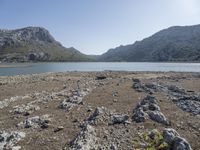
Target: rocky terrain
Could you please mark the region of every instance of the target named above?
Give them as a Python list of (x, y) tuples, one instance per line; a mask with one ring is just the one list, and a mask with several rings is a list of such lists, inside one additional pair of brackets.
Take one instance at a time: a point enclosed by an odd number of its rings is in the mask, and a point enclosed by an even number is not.
[(175, 26), (162, 30), (147, 38), (141, 41), (137, 41), (133, 44), (122, 46), (115, 48), (109, 50), (98, 58), (99, 61), (126, 61), (130, 62), (145, 61), (157, 62), (168, 61), (188, 61), (199, 62), (200, 60), (200, 25), (194, 25), (192, 26)]
[(69, 150), (168, 150), (200, 150), (200, 73), (178, 73), (170, 72), (166, 73), (136, 72), (116, 72), (106, 71), (104, 72), (81, 72), (51, 73), (28, 75), (12, 76), (8, 77), (4, 76), (0, 77), (0, 149), (10, 150), (8, 149), (19, 150), (19, 149), (32, 150), (36, 149), (45, 150), (51, 149), (58, 150), (62, 149)]
[(0, 61), (3, 62), (28, 62), (49, 61), (91, 61), (90, 57), (85, 55), (81, 53), (77, 50), (72, 47), (73, 48), (67, 48), (63, 47), (60, 43), (55, 40), (49, 32), (45, 28), (39, 27), (27, 27), (25, 28), (13, 30), (0, 30)]

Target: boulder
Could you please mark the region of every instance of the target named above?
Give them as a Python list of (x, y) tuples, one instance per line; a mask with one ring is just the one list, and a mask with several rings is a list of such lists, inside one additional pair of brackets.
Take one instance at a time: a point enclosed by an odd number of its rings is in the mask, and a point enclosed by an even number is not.
[(157, 111), (149, 111), (147, 112), (150, 118), (151, 119), (159, 123), (166, 124), (164, 125), (169, 125), (169, 123), (166, 118), (162, 113), (163, 112)]
[(183, 138), (177, 136), (177, 137), (174, 138), (173, 143), (172, 149), (175, 150), (192, 150), (192, 149), (189, 143)]
[(113, 114), (111, 117), (111, 124), (121, 124), (121, 123), (125, 124), (126, 122), (127, 120), (128, 122), (129, 116), (125, 114)]

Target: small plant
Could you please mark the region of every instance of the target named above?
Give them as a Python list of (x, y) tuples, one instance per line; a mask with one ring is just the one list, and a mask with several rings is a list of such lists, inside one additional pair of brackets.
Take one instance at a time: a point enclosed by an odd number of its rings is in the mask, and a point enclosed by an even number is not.
[(169, 149), (169, 148), (168, 144), (164, 141), (162, 133), (156, 130), (152, 130), (151, 132), (146, 132), (135, 137), (137, 138), (134, 138), (133, 142), (135, 149), (133, 150), (165, 150)]

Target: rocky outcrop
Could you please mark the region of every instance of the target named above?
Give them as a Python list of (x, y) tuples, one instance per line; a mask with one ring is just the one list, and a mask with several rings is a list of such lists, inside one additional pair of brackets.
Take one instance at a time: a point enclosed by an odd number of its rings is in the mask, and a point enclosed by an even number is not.
[(161, 123), (167, 125), (169, 125), (169, 121), (167, 119), (161, 111), (155, 98), (156, 97), (150, 96), (149, 95), (145, 97), (136, 107), (133, 111), (133, 114), (132, 119), (137, 122), (143, 122), (147, 119), (149, 118), (150, 119), (156, 122)]
[[(76, 137), (70, 144), (70, 150), (90, 150), (94, 149), (95, 150), (97, 146), (96, 143), (96, 139), (97, 141), (96, 137), (95, 128), (90, 125), (86, 125)], [(66, 148), (65, 148), (66, 150), (68, 149)]]

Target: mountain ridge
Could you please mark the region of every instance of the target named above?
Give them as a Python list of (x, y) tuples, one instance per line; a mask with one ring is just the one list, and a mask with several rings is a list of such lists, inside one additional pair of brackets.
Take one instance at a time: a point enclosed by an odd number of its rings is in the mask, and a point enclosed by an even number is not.
[(160, 31), (140, 41), (136, 41), (134, 44), (130, 44), (125, 46), (120, 46), (109, 50), (98, 58), (98, 61), (129, 61), (127, 62), (136, 61), (148, 61), (153, 62), (153, 61), (157, 62), (170, 61), (200, 61), (200, 25), (195, 25), (191, 26), (173, 26)]
[(26, 28), (8, 30), (6, 29), (0, 30), (0, 61), (5, 62), (19, 62), (40, 61), (91, 61), (91, 58), (72, 47), (68, 48), (65, 48), (62, 44), (55, 40), (53, 36), (51, 35), (49, 31), (42, 27), (24, 27)]

